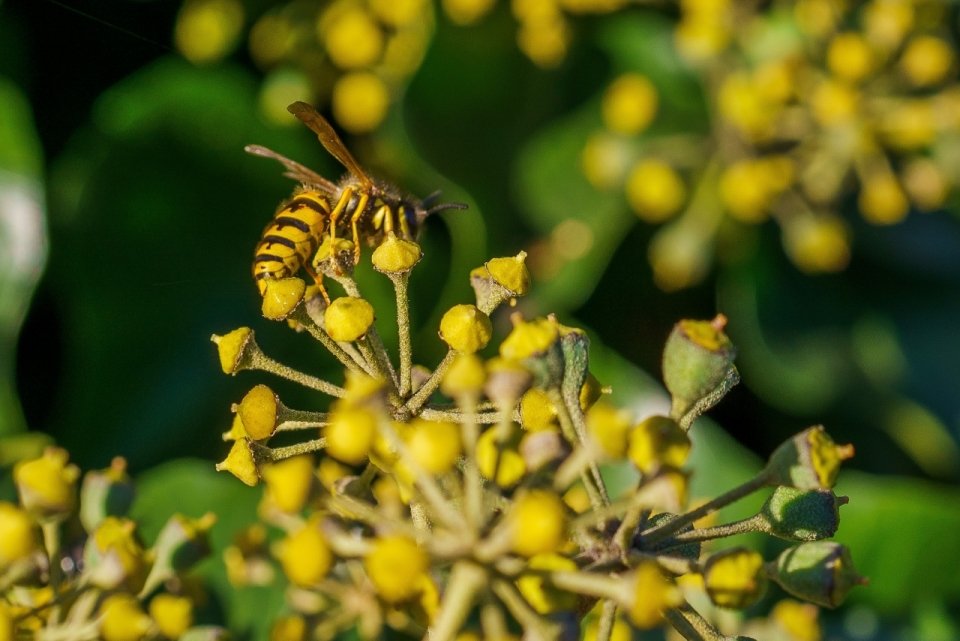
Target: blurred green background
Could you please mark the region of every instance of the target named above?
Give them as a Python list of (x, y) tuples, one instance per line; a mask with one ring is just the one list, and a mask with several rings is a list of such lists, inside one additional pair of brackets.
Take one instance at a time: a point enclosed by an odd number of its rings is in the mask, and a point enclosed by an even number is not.
[[(471, 298), (466, 273), (487, 257), (527, 250), (570, 218), (586, 223), (593, 241), (519, 304), (528, 316), (553, 312), (592, 331), (596, 374), (624, 405), (640, 407), (663, 400), (658, 387), (660, 348), (677, 319), (727, 314), (744, 381), (710, 414), (700, 427), (695, 493), (712, 495), (731, 487), (788, 435), (817, 422), (858, 449), (837, 491), (850, 497), (839, 535), (873, 585), (855, 591), (842, 611), (825, 615), (829, 639), (960, 639), (960, 331), (960, 224), (955, 207), (911, 216), (897, 225), (877, 228), (858, 221), (853, 203), (841, 212), (854, 230), (850, 265), (839, 274), (803, 275), (785, 257), (774, 224), (764, 225), (696, 286), (667, 294), (656, 287), (646, 255), (653, 228), (636, 220), (620, 192), (598, 192), (581, 174), (579, 154), (599, 123), (599, 95), (616, 74), (630, 68), (648, 74), (660, 92), (659, 132), (704, 131), (709, 127), (700, 80), (674, 54), (670, 34), (678, 10), (631, 6), (610, 15), (577, 17), (567, 55), (556, 68), (540, 69), (518, 50), (510, 7), (501, 2), (477, 25), (458, 26), (439, 12), (422, 62), (375, 133), (344, 137), (364, 165), (419, 195), (442, 188), (446, 199), (470, 203), (468, 212), (446, 212), (425, 226), (426, 267), (413, 276), (415, 348), (428, 366), (443, 353), (435, 331), (443, 309)], [(158, 526), (169, 512), (215, 510), (223, 516), (213, 535), (218, 550), (253, 513), (256, 493), (211, 469), (227, 450), (219, 434), (230, 426), (229, 407), (253, 384), (254, 376), (224, 377), (208, 337), (249, 324), (268, 354), (311, 372), (338, 377), (332, 362), (300, 344), (303, 339), (259, 318), (257, 292), (250, 278), (251, 254), (263, 227), (291, 187), (277, 166), (243, 153), (244, 144), (263, 144), (335, 178), (341, 171), (308, 131), (264, 116), (261, 71), (242, 44), (222, 61), (199, 65), (186, 61), (171, 43), (180, 3), (176, 0), (2, 0), (0, 12), (0, 465), (52, 438), (84, 469), (105, 467), (114, 455), (126, 456), (143, 486), (137, 515)], [(223, 607), (237, 632), (256, 622), (244, 602), (269, 610), (280, 602), (267, 588), (250, 588)], [(293, 386), (276, 386), (292, 407), (323, 409)], [(367, 288), (386, 302), (393, 296), (385, 281), (361, 272)], [(275, 3), (250, 0), (244, 6), (248, 26)], [(223, 601), (230, 591), (210, 563), (206, 570)], [(946, 24), (956, 33), (956, 14), (951, 6)]]

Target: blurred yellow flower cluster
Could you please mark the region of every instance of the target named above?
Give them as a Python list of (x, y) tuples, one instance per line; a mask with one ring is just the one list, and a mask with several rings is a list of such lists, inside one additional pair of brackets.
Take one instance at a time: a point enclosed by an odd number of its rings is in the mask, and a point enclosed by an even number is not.
[[(136, 523), (126, 517), (135, 496), (124, 459), (116, 458), (108, 469), (86, 473), (78, 492), (79, 469), (68, 461), (67, 451), (51, 446), (39, 458), (18, 462), (13, 473), (20, 504), (0, 502), (0, 639), (101, 639), (105, 641), (139, 641), (145, 639), (180, 639), (191, 633), (198, 638), (213, 638), (218, 628), (194, 625), (194, 605), (203, 596), (202, 587), (186, 572), (208, 552), (207, 532), (215, 520), (211, 513), (197, 520), (175, 515), (162, 529), (153, 547), (146, 548), (138, 535)], [(76, 526), (86, 534), (82, 550), (71, 547)]]
[[(415, 241), (389, 238), (370, 256), (374, 268), (393, 283), (397, 309), (381, 315), (362, 294), (353, 274), (352, 247), (322, 269), (343, 293), (330, 301), (296, 277), (265, 280), (262, 314), (316, 338), (347, 371), (341, 385), (289, 368), (266, 355), (249, 327), (213, 337), (224, 373), (263, 370), (330, 397), (327, 412), (291, 409), (267, 385), (257, 384), (235, 406), (228, 455), (217, 467), (249, 485), (265, 484), (258, 522), (239, 532), (223, 556), (229, 578), (237, 586), (272, 583), (279, 569), (288, 581), (287, 610), (274, 624), (272, 639), (330, 639), (354, 627), (363, 639), (376, 638), (384, 628), (435, 641), (514, 638), (509, 630), (521, 628), (525, 638), (551, 640), (579, 638), (582, 627), (600, 641), (668, 624), (689, 638), (721, 638), (711, 622), (685, 599), (681, 578), (700, 581), (707, 608), (743, 609), (759, 601), (771, 580), (798, 598), (832, 608), (860, 581), (845, 547), (827, 540), (837, 529), (841, 500), (831, 492), (841, 462), (853, 454), (849, 446), (837, 446), (821, 428), (807, 429), (781, 445), (757, 477), (692, 509), (687, 509), (691, 425), (739, 380), (723, 318), (678, 323), (664, 348), (664, 381), (672, 399), (670, 413), (641, 419), (604, 401), (605, 389), (590, 372), (588, 335), (552, 317), (529, 319), (514, 311), (509, 331), (496, 348), (494, 314), (531, 289), (525, 254), (492, 259), (468, 273), (475, 299), (449, 308), (438, 324), (438, 337), (449, 349), (432, 371), (415, 364), (410, 338), (408, 284), (422, 253)], [(769, 564), (756, 552), (741, 547), (704, 555), (703, 542), (745, 532), (762, 532), (797, 543)], [(723, 525), (704, 525), (704, 519), (745, 495), (775, 487), (763, 510), (751, 519)], [(609, 110), (625, 129), (637, 130), (651, 120), (653, 111), (613, 101)], [(396, 318), (400, 350), (396, 360), (381, 340), (377, 317)], [(643, 80), (629, 79), (623, 91), (654, 93)], [(631, 480), (612, 490), (605, 471), (613, 469)], [(803, 631), (817, 631), (815, 616)]]
[[(277, 3), (255, 19), (248, 32), (249, 57), (266, 74), (260, 89), (259, 106), (263, 118), (273, 124), (286, 125), (298, 122), (286, 110), (287, 105), (298, 100), (329, 105), (337, 122), (347, 131), (357, 134), (372, 131), (384, 120), (390, 105), (419, 66), (432, 36), (434, 17), (432, 4), (427, 0), (320, 0), (312, 2)], [(175, 27), (175, 44), (184, 57), (197, 65), (221, 61), (240, 44), (245, 20), (243, 4), (238, 0), (185, 0)]]
[(660, 144), (650, 135), (636, 146), (628, 139), (644, 133), (656, 116), (657, 91), (647, 78), (632, 72), (613, 79), (602, 97), (604, 131), (591, 137), (582, 153), (584, 174), (597, 189), (623, 188), (630, 208), (644, 221), (654, 224), (668, 222), (654, 237), (648, 250), (656, 282), (665, 290), (695, 285), (708, 273), (716, 244), (746, 237), (749, 228), (772, 219), (780, 226), (785, 253), (799, 269), (810, 274), (843, 270), (850, 260), (851, 229), (841, 209), (854, 196), (859, 215), (871, 225), (890, 225), (902, 221), (912, 209), (923, 212), (942, 208), (957, 178), (955, 158), (960, 150), (960, 86), (956, 82), (956, 58), (948, 24), (948, 4), (939, 0), (870, 0), (866, 2), (803, 0), (762, 6), (719, 0), (682, 0), (673, 40), (678, 53), (702, 79), (711, 119), (707, 136), (691, 135), (696, 154), (679, 154), (669, 139)]

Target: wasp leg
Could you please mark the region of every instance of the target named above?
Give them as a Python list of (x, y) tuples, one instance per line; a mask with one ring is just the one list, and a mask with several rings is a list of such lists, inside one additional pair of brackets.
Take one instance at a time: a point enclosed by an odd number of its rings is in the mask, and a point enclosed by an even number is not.
[(351, 219), (352, 230), (354, 246), (354, 265), (358, 264), (360, 260), (361, 249), (359, 239), (358, 227), (357, 227), (359, 219), (363, 213), (369, 200), (369, 195), (366, 193), (362, 193)]
[(351, 186), (342, 190), (340, 198), (330, 215), (331, 251), (335, 251), (336, 232), (337, 222), (354, 194), (355, 189)]
[(316, 273), (310, 265), (305, 262), (304, 263), (303, 267), (312, 278), (317, 286), (326, 303), (328, 307), (331, 301), (327, 292), (323, 284), (323, 276)]

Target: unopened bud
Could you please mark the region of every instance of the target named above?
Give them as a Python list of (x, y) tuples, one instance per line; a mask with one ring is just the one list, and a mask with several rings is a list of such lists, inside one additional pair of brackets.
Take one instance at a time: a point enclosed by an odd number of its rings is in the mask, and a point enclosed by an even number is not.
[(107, 597), (103, 602), (100, 608), (101, 617), (100, 630), (100, 637), (105, 641), (139, 641), (147, 637), (153, 629), (154, 625), (152, 620), (142, 609), (135, 596), (125, 593), (118, 593)]
[(92, 533), (88, 539), (84, 548), (84, 561), (90, 583), (102, 589), (111, 590), (122, 586), (130, 592), (137, 593), (143, 587), (147, 574), (147, 562), (143, 548), (136, 535), (136, 525), (132, 520), (107, 517)]
[(190, 599), (169, 594), (159, 594), (150, 601), (149, 611), (159, 630), (167, 639), (179, 639), (191, 628), (193, 621), (193, 605)]
[(837, 445), (824, 430), (823, 426), (815, 426), (801, 432), (783, 443), (773, 452), (766, 466), (766, 472), (773, 483), (803, 490), (816, 489), (828, 489), (834, 486), (842, 462), (854, 456), (854, 449), (852, 445)]
[(362, 298), (348, 296), (335, 299), (325, 311), (324, 316), (326, 330), (335, 341), (342, 342), (353, 342), (365, 335), (374, 322), (374, 310), (371, 304)]
[(628, 618), (638, 629), (645, 630), (653, 628), (661, 624), (663, 620), (663, 609), (679, 605), (683, 600), (678, 587), (666, 578), (655, 561), (642, 561), (636, 568), (633, 574), (626, 579), (632, 582), (631, 601), (623, 604)]
[(451, 349), (463, 353), (475, 353), (486, 346), (492, 335), (492, 325), (488, 316), (474, 305), (464, 304), (454, 306), (445, 313), (440, 322), (440, 337)]
[(579, 568), (573, 560), (556, 553), (545, 553), (533, 556), (527, 565), (528, 569), (541, 572), (524, 573), (517, 579), (516, 584), (520, 592), (534, 610), (543, 615), (561, 611), (574, 609), (577, 604), (578, 594), (569, 591), (561, 590), (553, 586), (546, 580), (543, 571), (575, 571)]
[(519, 451), (519, 435), (513, 434), (503, 443), (497, 443), (497, 428), (492, 428), (485, 431), (478, 440), (476, 450), (477, 464), (480, 471), (486, 479), (494, 479), (499, 486), (505, 488), (511, 487), (520, 481), (527, 472), (525, 461)]
[(68, 464), (69, 455), (66, 450), (56, 447), (48, 447), (40, 458), (22, 462), (15, 466), (13, 475), (23, 507), (41, 520), (62, 520), (72, 512), (76, 501), (76, 483), (80, 471), (74, 464)]
[(662, 465), (678, 468), (686, 462), (691, 448), (691, 442), (686, 433), (675, 420), (662, 416), (650, 416), (631, 430), (629, 436), (629, 457), (643, 473), (652, 473)]
[(801, 490), (789, 487), (779, 486), (764, 505), (758, 517), (767, 533), (782, 539), (798, 541), (815, 541), (830, 538), (835, 534), (839, 526), (839, 506), (847, 502), (847, 497), (838, 497), (829, 489)]
[(476, 295), (477, 306), (487, 314), (491, 313), (504, 302), (518, 296), (523, 296), (529, 291), (530, 283), (530, 274), (525, 264), (526, 252), (520, 252), (517, 256), (491, 259), (484, 266), (473, 270), (470, 275), (470, 281)]
[(386, 240), (373, 252), (372, 262), (376, 270), (387, 274), (398, 274), (408, 272), (421, 260), (422, 254), (420, 247), (414, 242), (397, 238), (393, 232), (388, 232)]
[(534, 432), (546, 430), (551, 431), (557, 430), (557, 409), (552, 402), (548, 394), (542, 390), (535, 388), (531, 388), (524, 393), (521, 399), (519, 408), (522, 427), (527, 431)]
[(745, 609), (760, 599), (765, 592), (767, 585), (766, 569), (762, 556), (757, 552), (743, 548), (733, 548), (713, 554), (707, 561), (702, 572), (707, 593), (714, 604), (720, 607), (732, 609)]
[(261, 473), (262, 477), (266, 484), (268, 494), (275, 505), (282, 511), (289, 514), (295, 514), (300, 512), (306, 504), (317, 483), (313, 456), (308, 453), (263, 466)]
[(225, 460), (215, 466), (217, 471), (228, 471), (248, 486), (256, 486), (260, 480), (260, 468), (261, 458), (257, 444), (247, 436), (234, 442)]
[(262, 304), (262, 315), (269, 320), (281, 321), (287, 318), (305, 297), (306, 283), (300, 278), (293, 277), (278, 279), (267, 279)]
[(559, 497), (551, 492), (543, 490), (530, 490), (515, 498), (508, 516), (513, 548), (520, 555), (530, 557), (539, 554), (557, 551), (566, 541), (567, 515), (565, 506)]
[(294, 585), (306, 588), (313, 587), (326, 576), (333, 564), (333, 556), (326, 539), (321, 531), (319, 515), (314, 515), (299, 529), (291, 533), (279, 543), (278, 557), (286, 575)]
[(723, 331), (726, 321), (725, 316), (719, 315), (711, 321), (699, 321), (685, 320), (676, 324), (665, 345), (663, 357), (663, 370), (664, 382), (672, 397), (671, 417), (676, 419), (684, 428), (688, 428), (692, 420), (717, 403), (739, 380), (739, 375), (733, 364), (736, 353), (735, 348)]
[(250, 328), (242, 327), (222, 336), (214, 335), (210, 338), (217, 346), (221, 366), (224, 373), (233, 375), (242, 370), (252, 367), (254, 356), (259, 350), (254, 339), (254, 332)]
[(513, 318), (515, 324), (513, 330), (500, 345), (500, 356), (505, 359), (519, 362), (530, 371), (535, 386), (542, 388), (560, 387), (564, 377), (564, 358), (560, 340), (560, 334), (557, 324), (547, 319), (536, 319), (532, 321), (523, 321), (518, 312)]
[(277, 412), (279, 400), (275, 393), (265, 385), (261, 384), (256, 386), (247, 393), (237, 408), (237, 414), (241, 420), (244, 429), (247, 435), (254, 440), (263, 440), (273, 435), (277, 424)]
[(336, 459), (351, 465), (356, 465), (364, 461), (372, 448), (377, 433), (378, 417), (373, 411), (360, 407), (348, 407), (335, 409), (331, 414), (329, 423), (321, 429), (321, 433), (327, 440), (327, 452)]
[(465, 397), (477, 398), (481, 395), (486, 378), (486, 371), (482, 359), (474, 354), (467, 354), (461, 353), (455, 357), (441, 382), (440, 388), (442, 393), (452, 398), (457, 399)]
[(867, 580), (856, 573), (848, 547), (834, 542), (822, 541), (801, 544), (785, 551), (771, 565), (770, 576), (787, 592), (796, 597), (825, 607), (834, 608), (841, 604), (850, 590), (857, 585), (867, 585)]
[(593, 406), (586, 416), (587, 431), (600, 446), (606, 454), (613, 458), (622, 458), (628, 451), (628, 435), (630, 431), (631, 423), (628, 413), (604, 403)]
[(0, 502), (0, 575), (13, 564), (26, 558), (39, 549), (39, 541), (36, 523), (26, 511), (11, 503), (5, 502)]
[(372, 550), (365, 558), (364, 565), (371, 582), (379, 596), (389, 603), (397, 603), (413, 598), (422, 588), (423, 582), (430, 565), (430, 559), (427, 553), (412, 539), (405, 536), (390, 536), (377, 539)]

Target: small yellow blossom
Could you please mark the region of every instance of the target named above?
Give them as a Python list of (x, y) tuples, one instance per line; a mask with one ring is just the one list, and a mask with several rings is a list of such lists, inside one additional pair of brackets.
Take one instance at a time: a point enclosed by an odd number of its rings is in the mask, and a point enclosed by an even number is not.
[(872, 175), (863, 184), (858, 200), (858, 204), (863, 217), (870, 223), (881, 225), (895, 224), (903, 220), (909, 212), (909, 203), (905, 193), (894, 175), (885, 172)]
[(496, 464), (496, 483), (501, 487), (506, 488), (511, 487), (520, 481), (526, 473), (526, 465), (524, 460), (517, 449), (518, 439), (512, 439), (501, 448), (498, 448), (496, 429), (488, 429), (478, 439), (476, 451), (477, 464), (482, 474), (488, 479), (492, 479), (495, 472), (494, 468)]
[(314, 486), (315, 480), (315, 471), (313, 457), (309, 454), (303, 454), (264, 466), (261, 472), (262, 477), (266, 484), (268, 493), (272, 501), (280, 510), (292, 514), (298, 513), (304, 508)]
[(586, 416), (586, 423), (588, 432), (608, 456), (615, 458), (621, 458), (626, 454), (628, 446), (628, 433), (631, 426), (629, 418), (626, 413), (605, 403), (598, 403), (590, 409)]
[(741, 548), (736, 548), (717, 553), (709, 558), (703, 571), (703, 575), (707, 592), (714, 604), (724, 608), (743, 609), (750, 606), (762, 597), (766, 589), (767, 581), (764, 559), (758, 552)]
[(73, 510), (76, 500), (76, 483), (79, 476), (79, 469), (74, 465), (68, 464), (69, 454), (61, 448), (49, 447), (40, 458), (18, 463), (14, 469), (13, 476), (20, 498), (21, 503), (25, 509), (42, 519), (63, 519)]
[(397, 238), (393, 232), (389, 232), (383, 243), (373, 252), (372, 263), (378, 271), (389, 273), (403, 273), (412, 269), (423, 256), (419, 246), (414, 242)]
[(367, 133), (377, 128), (386, 117), (390, 103), (390, 92), (385, 82), (375, 74), (368, 72), (353, 72), (343, 76), (334, 84), (332, 98), (332, 108), (334, 116), (341, 125), (348, 131), (355, 134)]
[(500, 354), (504, 359), (519, 361), (544, 353), (559, 339), (560, 335), (556, 324), (545, 319), (534, 319), (536, 320), (518, 323), (500, 345)]
[(453, 423), (429, 421), (421, 419), (414, 419), (410, 425), (410, 434), (408, 438), (408, 446), (411, 454), (416, 461), (427, 473), (436, 475), (450, 471), (454, 466), (462, 451), (459, 427)]
[(328, 574), (333, 562), (333, 556), (326, 538), (320, 530), (320, 515), (314, 515), (299, 529), (289, 534), (280, 543), (278, 549), (278, 557), (285, 573), (292, 583), (298, 586), (308, 588), (317, 584)]
[(335, 299), (327, 308), (324, 313), (325, 326), (329, 334), (335, 341), (346, 342), (355, 341), (365, 335), (374, 322), (374, 311), (372, 305), (362, 298), (348, 296)]
[(691, 444), (686, 432), (672, 419), (662, 416), (651, 416), (639, 424), (629, 433), (629, 457), (642, 472), (649, 473), (661, 466), (680, 468), (685, 462), (689, 455)]
[(440, 337), (452, 349), (462, 353), (471, 354), (485, 347), (492, 336), (492, 325), (488, 316), (478, 309), (475, 305), (467, 304), (461, 304), (450, 308), (443, 316), (440, 323)]
[(941, 39), (933, 36), (917, 36), (908, 43), (900, 59), (900, 67), (905, 76), (917, 87), (929, 87), (941, 83), (947, 76), (955, 64), (955, 56), (952, 48)]
[(118, 593), (107, 597), (100, 608), (102, 619), (100, 630), (100, 634), (104, 641), (139, 641), (147, 637), (153, 628), (153, 621), (141, 608), (136, 598), (128, 593)]
[(530, 431), (557, 430), (557, 410), (545, 391), (535, 388), (531, 388), (521, 397), (520, 406), (520, 412), (521, 424), (524, 429)]
[(482, 391), (487, 376), (482, 359), (474, 354), (466, 354), (462, 353), (457, 355), (450, 367), (447, 371), (441, 384), (441, 391), (446, 395), (453, 398), (460, 398), (464, 396), (478, 397)]
[(159, 594), (150, 602), (149, 609), (150, 615), (156, 623), (159, 630), (164, 636), (170, 639), (178, 639), (193, 625), (193, 604), (189, 598), (167, 594)]
[(602, 115), (605, 126), (613, 132), (629, 135), (639, 134), (649, 126), (656, 114), (658, 103), (658, 95), (655, 87), (645, 76), (635, 73), (626, 73), (614, 80), (604, 93), (602, 105)]
[[(574, 593), (557, 589), (550, 585), (540, 572), (523, 574), (516, 581), (518, 589), (533, 609), (540, 614), (548, 614), (565, 610), (573, 610), (577, 603), (579, 597)], [(573, 560), (556, 553), (542, 553), (531, 557), (527, 565), (530, 570), (549, 571), (575, 571), (579, 568)]]
[(259, 465), (255, 457), (252, 444), (249, 438), (245, 437), (235, 441), (225, 460), (216, 466), (217, 471), (228, 471), (249, 486), (256, 486), (260, 479)]
[(664, 162), (657, 160), (644, 160), (634, 167), (628, 177), (626, 185), (626, 194), (628, 202), (635, 213), (645, 222), (658, 223), (667, 220), (679, 211), (686, 199), (686, 187), (674, 169)]
[(378, 418), (372, 411), (362, 408), (347, 407), (338, 409), (331, 413), (329, 424), (323, 427), (321, 432), (327, 441), (326, 451), (332, 456), (345, 463), (356, 466), (366, 458), (372, 447), (377, 433)]
[(565, 543), (567, 522), (566, 507), (556, 494), (542, 490), (531, 490), (515, 498), (509, 515), (513, 549), (520, 555), (530, 557), (539, 554), (554, 552)]
[(628, 618), (636, 627), (642, 630), (650, 629), (660, 624), (663, 620), (663, 609), (670, 607), (674, 607), (682, 602), (682, 598), (677, 587), (664, 576), (656, 562), (650, 561), (642, 561), (634, 571), (632, 601), (627, 605), (626, 612)]
[(373, 549), (364, 560), (364, 567), (379, 596), (389, 603), (402, 602), (415, 596), (421, 589), (421, 579), (429, 568), (429, 555), (412, 540), (403, 536), (391, 536), (377, 539)]
[(26, 511), (13, 504), (0, 501), (0, 574), (12, 564), (25, 558), (38, 549), (37, 525)]

